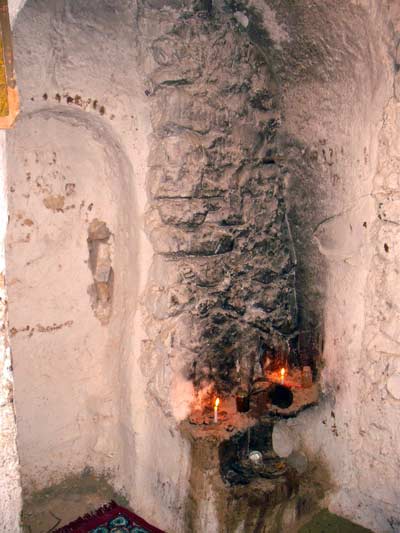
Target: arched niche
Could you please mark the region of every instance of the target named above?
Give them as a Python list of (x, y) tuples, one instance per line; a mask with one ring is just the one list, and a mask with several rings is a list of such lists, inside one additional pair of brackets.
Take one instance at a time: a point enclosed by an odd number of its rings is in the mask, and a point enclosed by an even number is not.
[[(17, 127), (8, 135), (8, 192), (10, 216), (7, 243), (7, 263), (10, 327), (15, 376), (15, 397), (22, 478), (25, 486), (41, 487), (90, 466), (99, 472), (113, 471), (117, 457), (119, 420), (118, 413), (121, 394), (120, 371), (130, 339), (130, 325), (137, 300), (136, 231), (132, 167), (112, 131), (101, 118), (66, 106), (39, 110), (22, 115)], [(109, 284), (109, 313), (100, 317), (96, 306), (96, 283)], [(104, 258), (107, 254), (111, 270), (108, 274)], [(97, 220), (97, 234), (92, 233)]]

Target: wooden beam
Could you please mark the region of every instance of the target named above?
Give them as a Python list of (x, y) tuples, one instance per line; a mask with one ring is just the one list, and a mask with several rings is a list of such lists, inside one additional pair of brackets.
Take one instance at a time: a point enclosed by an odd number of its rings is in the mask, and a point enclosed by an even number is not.
[(13, 55), (12, 40), (12, 33), (10, 23), (8, 5), (8, 0), (0, 0), (0, 129), (7, 129), (12, 127), (19, 112), (19, 99), (16, 84)]

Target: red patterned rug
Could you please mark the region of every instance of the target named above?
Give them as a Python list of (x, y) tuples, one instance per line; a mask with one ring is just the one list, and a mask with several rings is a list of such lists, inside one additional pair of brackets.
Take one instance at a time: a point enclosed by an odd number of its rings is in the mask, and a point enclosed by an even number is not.
[(113, 500), (110, 503), (91, 513), (80, 518), (61, 528), (53, 532), (56, 533), (166, 533), (149, 524), (144, 520), (132, 512), (118, 505)]

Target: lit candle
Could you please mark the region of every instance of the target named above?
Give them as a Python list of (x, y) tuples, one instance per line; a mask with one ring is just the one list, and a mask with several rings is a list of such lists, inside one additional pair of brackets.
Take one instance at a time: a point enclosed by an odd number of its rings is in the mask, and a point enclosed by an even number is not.
[(218, 408), (220, 401), (220, 399), (218, 398), (216, 398), (214, 406), (214, 423), (218, 423)]
[(280, 372), (281, 379), (280, 380), (281, 384), (284, 385), (285, 373), (285, 368), (282, 368)]

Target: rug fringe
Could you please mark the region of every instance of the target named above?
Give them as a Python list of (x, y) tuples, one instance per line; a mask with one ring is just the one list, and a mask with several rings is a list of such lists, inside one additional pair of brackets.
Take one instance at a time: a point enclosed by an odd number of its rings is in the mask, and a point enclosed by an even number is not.
[(73, 522), (69, 523), (68, 525), (54, 531), (54, 533), (71, 533), (75, 532), (80, 527), (85, 525), (88, 520), (100, 518), (108, 513), (118, 506), (115, 501), (111, 500), (110, 502), (104, 505), (98, 509), (90, 513), (85, 514), (84, 516), (80, 517)]

